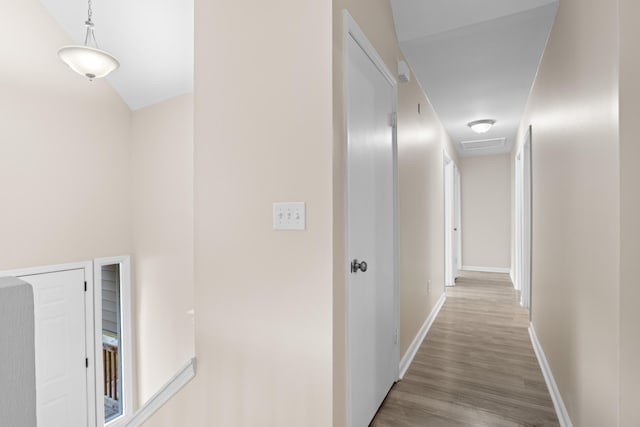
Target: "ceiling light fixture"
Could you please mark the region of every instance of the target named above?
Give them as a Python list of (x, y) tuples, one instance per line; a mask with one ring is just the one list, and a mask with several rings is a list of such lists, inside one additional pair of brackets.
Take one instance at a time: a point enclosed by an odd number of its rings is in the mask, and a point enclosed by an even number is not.
[(495, 120), (489, 119), (485, 119), (481, 120), (478, 120), (468, 123), (468, 126), (475, 132), (480, 134), (488, 132), (496, 122)]
[[(65, 46), (58, 50), (58, 55), (71, 69), (79, 74), (86, 76), (91, 81), (95, 78), (101, 78), (106, 76), (119, 67), (119, 61), (112, 55), (98, 48), (94, 32), (94, 25), (92, 21), (92, 1), (88, 0), (88, 18), (85, 22), (86, 28), (86, 33), (84, 46), (76, 45)], [(92, 40), (94, 47), (88, 46)]]

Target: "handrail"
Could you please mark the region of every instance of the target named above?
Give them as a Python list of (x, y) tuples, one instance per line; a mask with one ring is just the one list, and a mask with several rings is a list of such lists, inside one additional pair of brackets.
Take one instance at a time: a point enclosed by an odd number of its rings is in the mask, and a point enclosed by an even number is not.
[(194, 357), (179, 371), (133, 415), (124, 425), (124, 427), (140, 427), (157, 411), (172, 398), (188, 383), (195, 377), (196, 371), (196, 358)]

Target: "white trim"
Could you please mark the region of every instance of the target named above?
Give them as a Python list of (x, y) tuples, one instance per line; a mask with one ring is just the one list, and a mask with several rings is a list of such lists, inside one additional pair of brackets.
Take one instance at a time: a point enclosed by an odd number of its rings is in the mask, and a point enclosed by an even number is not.
[(439, 312), (446, 300), (446, 293), (443, 293), (415, 337), (401, 361), (399, 368), (400, 374), (399, 378), (402, 379), (412, 362), (427, 334), (434, 322)]
[[(400, 366), (400, 324), (401, 320), (400, 295), (400, 236), (400, 221), (399, 208), (400, 204), (399, 197), (399, 174), (397, 125), (398, 93), (396, 79), (392, 79), (393, 91), (393, 114), (395, 115), (394, 124), (392, 132), (393, 180), (393, 224), (394, 286), (395, 310), (395, 323), (396, 337), (394, 354), (395, 360), (395, 366)], [(395, 373), (396, 382), (400, 379), (400, 372), (399, 368)]]
[(510, 268), (495, 267), (490, 267), (470, 266), (462, 266), (462, 270), (465, 271), (485, 272), (492, 273), (501, 273), (508, 274), (512, 273)]
[(453, 253), (452, 248), (451, 230), (453, 227), (451, 223), (453, 218), (452, 205), (451, 201), (453, 197), (453, 183), (450, 179), (448, 171), (451, 164), (455, 165), (447, 150), (443, 148), (443, 192), (444, 244), (444, 265), (445, 287), (453, 287), (455, 284), (455, 277), (453, 277), (453, 261), (452, 257)]
[(195, 377), (196, 371), (196, 358), (194, 357), (179, 371), (156, 393), (142, 406), (123, 427), (137, 427), (141, 426), (157, 411), (172, 398), (187, 384)]
[(92, 261), (84, 261), (86, 262), (81, 262), (61, 264), (46, 266), (32, 267), (19, 269), (0, 271), (0, 277), (14, 277), (30, 275), (44, 274), (79, 269), (84, 269), (87, 271), (92, 272)]
[(530, 339), (532, 344), (541, 369), (551, 396), (561, 427), (573, 427), (573, 425), (567, 411), (547, 360), (541, 345), (536, 335), (533, 323), (530, 323), (529, 330)]
[(458, 276), (459, 272), (462, 268), (461, 211), (460, 170), (457, 164), (446, 150), (447, 149), (443, 149), (443, 184), (444, 248), (445, 257), (444, 261), (445, 287), (451, 287), (455, 286), (455, 280)]
[(461, 200), (461, 175), (459, 167), (455, 164), (454, 173), (455, 171), (454, 182), (454, 191), (455, 197), (454, 204), (455, 228), (457, 228), (456, 234), (456, 241), (455, 243), (457, 251), (456, 256), (456, 266), (455, 264), (456, 273), (454, 278), (454, 282), (462, 267), (462, 232), (461, 209), (462, 205)]
[(0, 277), (10, 276), (13, 277), (20, 277), (54, 273), (72, 270), (84, 270), (84, 278), (87, 285), (87, 289), (85, 293), (85, 354), (89, 364), (86, 377), (87, 385), (87, 427), (96, 427), (96, 419), (94, 415), (96, 411), (95, 404), (95, 400), (90, 398), (90, 391), (96, 389), (95, 380), (95, 376), (90, 374), (90, 370), (95, 368), (95, 359), (92, 346), (94, 345), (94, 306), (93, 302), (94, 298), (93, 290), (94, 286), (93, 281), (93, 263), (89, 261), (25, 268), (12, 270), (0, 271)]
[[(96, 426), (118, 427), (124, 425), (133, 414), (133, 378), (132, 325), (133, 321), (131, 305), (132, 296), (131, 277), (131, 264), (130, 255), (122, 256), (98, 258), (93, 261), (94, 281), (94, 329), (95, 369), (94, 373), (95, 381), (95, 404)], [(102, 343), (102, 266), (119, 264), (120, 282), (120, 317), (121, 335), (120, 340), (122, 344), (121, 353), (121, 364), (122, 368), (121, 379), (121, 389), (123, 408), (123, 415), (105, 424), (104, 419), (104, 407)]]
[[(390, 72), (381, 56), (370, 42), (355, 20), (346, 9), (343, 12), (343, 21), (344, 41), (350, 35), (357, 44), (358, 44), (392, 86), (397, 90), (397, 81), (394, 75)], [(346, 54), (346, 48), (345, 50), (343, 45), (343, 50)]]

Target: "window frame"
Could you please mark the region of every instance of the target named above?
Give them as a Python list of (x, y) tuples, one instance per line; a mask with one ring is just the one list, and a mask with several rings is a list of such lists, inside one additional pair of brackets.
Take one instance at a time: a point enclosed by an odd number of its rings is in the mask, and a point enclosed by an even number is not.
[[(96, 258), (93, 262), (94, 284), (94, 347), (95, 409), (96, 425), (100, 427), (123, 427), (134, 414), (133, 401), (133, 382), (132, 323), (133, 319), (131, 309), (132, 296), (131, 279), (131, 260), (129, 255), (112, 257)], [(118, 264), (120, 271), (120, 321), (121, 363), (122, 369), (121, 376), (121, 394), (123, 409), (122, 415), (107, 423), (104, 422), (104, 407), (102, 337), (102, 266)]]

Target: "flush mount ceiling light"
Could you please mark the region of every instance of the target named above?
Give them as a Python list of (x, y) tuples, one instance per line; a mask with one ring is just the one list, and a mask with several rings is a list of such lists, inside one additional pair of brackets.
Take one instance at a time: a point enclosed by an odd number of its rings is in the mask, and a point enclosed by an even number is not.
[(488, 132), (496, 122), (495, 120), (489, 119), (485, 119), (481, 120), (478, 120), (468, 123), (468, 126), (475, 132), (480, 134)]
[[(58, 50), (58, 57), (77, 73), (85, 76), (91, 80), (104, 77), (119, 67), (119, 62), (115, 57), (104, 51), (99, 49), (97, 43), (94, 32), (94, 25), (92, 21), (92, 1), (88, 0), (88, 19), (85, 21), (86, 31), (84, 46), (76, 45), (65, 46)], [(94, 47), (88, 45), (92, 42)]]

